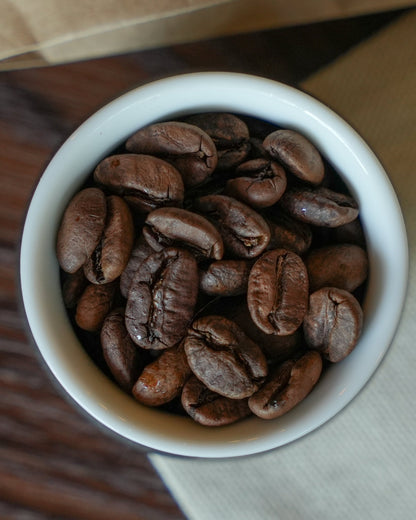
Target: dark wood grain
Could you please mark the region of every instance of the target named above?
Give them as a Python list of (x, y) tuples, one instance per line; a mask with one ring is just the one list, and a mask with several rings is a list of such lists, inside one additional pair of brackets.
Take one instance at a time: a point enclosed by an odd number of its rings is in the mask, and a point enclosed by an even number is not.
[(198, 70), (228, 70), (252, 73), (294, 84), (394, 18), (398, 13), (385, 13), (367, 17), (232, 37), (41, 69), (0, 73), (0, 171), (1, 179), (0, 202), (0, 519), (16, 519), (33, 520), (59, 518), (95, 520), (183, 519), (183, 515), (147, 459), (145, 450), (124, 442), (101, 430), (65, 399), (48, 374), (26, 334), (24, 320), (19, 308), (17, 270), (19, 240), (27, 204), (44, 166), (65, 137), (90, 114), (106, 102), (136, 85), (162, 76)]

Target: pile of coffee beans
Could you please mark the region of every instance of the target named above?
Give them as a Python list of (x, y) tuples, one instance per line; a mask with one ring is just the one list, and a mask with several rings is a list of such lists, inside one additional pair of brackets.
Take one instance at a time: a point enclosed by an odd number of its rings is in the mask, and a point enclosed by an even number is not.
[(358, 205), (339, 176), (311, 142), (297, 131), (278, 127), (251, 117), (224, 113), (201, 113), (173, 121), (159, 122), (139, 130), (109, 156), (103, 159), (67, 206), (57, 235), (57, 257), (61, 268), (63, 299), (79, 338), (92, 358), (121, 388), (143, 404), (190, 416), (197, 422), (210, 426), (226, 425), (253, 414), (263, 419), (275, 419), (294, 407), (309, 394), (327, 367), (344, 359), (355, 348), (362, 329), (363, 315), (361, 305), (368, 273), (368, 260)]

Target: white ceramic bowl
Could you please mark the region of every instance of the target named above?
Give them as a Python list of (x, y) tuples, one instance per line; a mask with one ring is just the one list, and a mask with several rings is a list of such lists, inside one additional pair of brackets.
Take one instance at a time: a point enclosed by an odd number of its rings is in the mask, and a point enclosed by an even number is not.
[[(21, 292), (30, 330), (42, 356), (59, 383), (84, 411), (103, 425), (125, 438), (150, 448), (178, 455), (204, 457), (231, 457), (261, 452), (284, 445), (312, 431), (333, 417), (355, 397), (376, 370), (391, 342), (399, 321), (406, 291), (408, 263), (406, 234), (400, 209), (395, 194), (383, 168), (367, 145), (347, 123), (320, 102), (291, 87), (263, 78), (231, 73), (197, 73), (167, 78), (140, 87), (124, 95), (102, 108), (77, 129), (60, 148), (42, 175), (28, 210), (22, 238), (20, 264)], [(93, 363), (80, 345), (69, 322), (62, 300), (55, 249), (56, 232), (65, 206), (97, 163), (139, 128), (158, 120), (168, 120), (180, 115), (206, 111), (224, 111), (251, 115), (300, 132), (309, 138), (342, 176), (359, 205), (369, 250), (370, 276), (364, 307), (365, 316), (363, 333), (358, 345), (351, 355), (325, 373), (315, 389), (304, 401), (283, 417), (270, 421), (253, 418), (225, 427), (214, 429), (200, 426), (188, 418), (175, 416), (143, 406), (117, 388)]]

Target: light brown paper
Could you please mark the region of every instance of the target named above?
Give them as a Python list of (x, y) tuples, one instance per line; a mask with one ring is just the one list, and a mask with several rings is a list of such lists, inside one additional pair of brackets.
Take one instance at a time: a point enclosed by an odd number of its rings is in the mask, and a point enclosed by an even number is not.
[(198, 0), (70, 0), (0, 0), (0, 18), (2, 26), (0, 33), (0, 70), (61, 63), (198, 40), (256, 30), (266, 29), (362, 14), (381, 10), (396, 9), (416, 4), (416, 0), (351, 0), (344, 2), (337, 0)]

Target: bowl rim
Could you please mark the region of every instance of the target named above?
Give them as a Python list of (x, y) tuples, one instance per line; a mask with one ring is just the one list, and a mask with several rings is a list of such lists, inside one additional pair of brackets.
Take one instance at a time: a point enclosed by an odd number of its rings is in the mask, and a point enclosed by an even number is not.
[[(63, 391), (90, 417), (109, 430), (128, 440), (154, 450), (177, 455), (210, 458), (220, 458), (255, 454), (279, 447), (302, 437), (331, 419), (349, 404), (372, 377), (387, 352), (397, 328), (406, 297), (408, 272), (408, 249), (405, 225), (398, 200), (385, 170), (368, 145), (349, 124), (323, 103), (303, 91), (274, 80), (242, 73), (218, 72), (198, 72), (171, 76), (141, 85), (112, 100), (85, 120), (63, 143), (47, 165), (30, 200), (21, 237), (19, 268), (19, 285), (23, 309), (30, 333), (43, 360)], [(261, 420), (264, 435), (260, 435), (258, 426), (241, 428), (241, 423), (213, 430), (192, 423), (188, 435), (189, 418), (176, 418), (172, 421), (159, 411), (145, 409), (112, 384), (89, 359), (76, 339), (77, 347), (73, 347), (74, 333), (67, 330), (69, 322), (62, 315), (62, 303), (56, 304), (54, 310), (49, 302), (49, 311), (37, 302), (48, 302), (48, 295), (56, 291), (58, 271), (56, 263), (48, 256), (47, 266), (41, 263), (39, 252), (32, 253), (39, 243), (50, 250), (50, 242), (40, 234), (45, 229), (50, 239), (55, 226), (41, 210), (41, 200), (50, 190), (47, 183), (56, 188), (56, 207), (65, 203), (73, 193), (61, 193), (54, 171), (58, 166), (62, 168), (67, 155), (75, 151), (91, 140), (102, 142), (100, 154), (94, 153), (83, 174), (76, 177), (71, 187), (79, 186), (94, 162), (108, 154), (111, 136), (108, 128), (129, 117), (130, 130), (134, 123), (127, 111), (145, 110), (140, 127), (159, 119), (191, 112), (229, 109), (232, 103), (234, 113), (243, 112), (245, 100), (254, 94), (258, 95), (252, 102), (257, 109), (255, 115), (252, 108), (244, 113), (257, 117), (260, 111), (264, 119), (271, 118), (277, 124), (276, 116), (267, 103), (277, 102), (284, 113), (278, 124), (289, 123), (314, 141), (319, 149), (326, 151), (328, 146), (323, 136), (350, 154), (352, 163), (361, 170), (361, 178), (349, 178), (348, 185), (360, 204), (362, 189), (358, 191), (358, 181), (369, 187), (373, 176), (378, 178), (378, 195), (387, 201), (390, 218), (388, 238), (399, 253), (395, 257), (396, 271), (392, 277), (392, 254), (383, 264), (382, 234), (377, 230), (377, 238), (367, 235), (370, 245), (370, 298), (374, 303), (385, 285), (396, 305), (382, 325), (380, 316), (386, 314), (387, 303), (367, 305), (365, 311), (370, 316), (360, 343), (372, 345), (372, 350), (359, 356), (366, 362), (366, 370), (352, 383), (338, 385), (336, 399), (330, 403), (328, 398), (323, 398), (323, 387), (334, 387), (335, 371), (326, 376), (320, 392), (316, 391), (278, 422), (250, 418), (246, 423), (256, 424)], [(347, 371), (356, 356), (355, 351), (341, 363)], [(73, 357), (54, 346), (59, 337)], [(375, 205), (366, 194), (369, 214), (376, 211)], [(124, 128), (124, 136), (113, 143), (112, 150), (131, 133)], [(165, 100), (173, 91), (179, 96), (174, 102)], [(310, 128), (320, 128), (320, 141)], [(382, 327), (382, 331), (374, 331), (373, 320)], [(187, 421), (185, 426), (175, 427), (180, 419)], [(39, 218), (43, 225), (42, 230), (35, 228)], [(201, 93), (205, 94), (210, 101), (201, 102)], [(91, 379), (94, 383), (94, 393), (87, 385)], [(215, 95), (210, 90), (215, 83)], [(236, 91), (244, 96), (239, 100)]]

